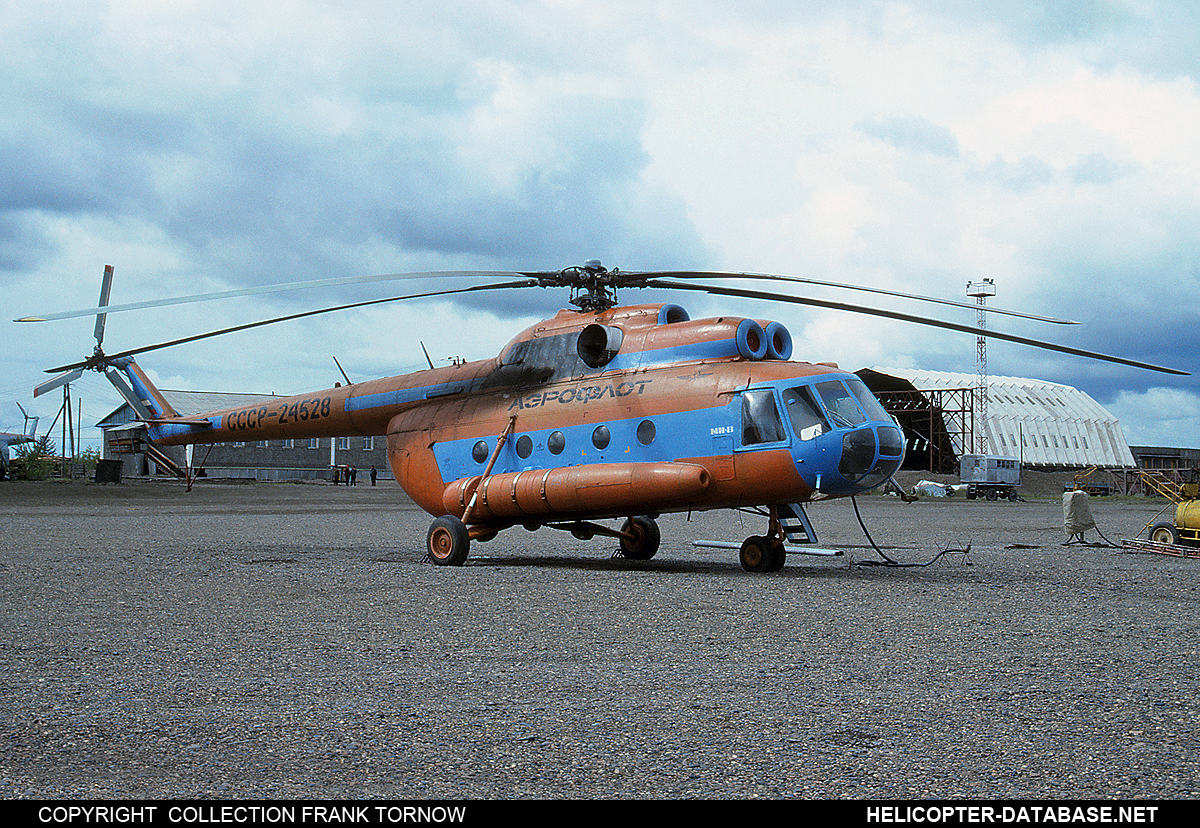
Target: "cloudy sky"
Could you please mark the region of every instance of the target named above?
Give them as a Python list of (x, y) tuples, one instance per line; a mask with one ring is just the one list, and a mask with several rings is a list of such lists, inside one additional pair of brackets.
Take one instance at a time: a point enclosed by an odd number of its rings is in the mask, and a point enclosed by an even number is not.
[[(606, 0), (303, 2), (0, 0), (0, 294), (15, 317), (95, 305), (104, 264), (115, 265), (114, 303), (310, 279), (449, 269), (559, 269), (594, 257), (621, 269), (695, 268), (787, 274), (967, 301), (966, 282), (995, 279), (994, 306), (1077, 319), (1073, 328), (992, 317), (992, 328), (1200, 373), (1197, 349), (1200, 249), (1200, 16), (1193, 3), (1144, 0), (810, 1)], [(339, 381), (335, 356), (354, 381), (422, 368), (421, 342), (435, 359), (492, 357), (512, 335), (565, 302), (565, 294), (527, 291), (382, 306), (312, 318), (147, 354), (138, 360), (162, 388), (297, 393)], [(782, 320), (792, 330), (799, 360), (975, 372), (975, 338), (876, 318), (751, 301), (627, 291), (624, 302), (679, 301), (696, 317), (724, 313)], [(988, 348), (989, 372), (1064, 382), (1088, 392), (1121, 419), (1130, 443), (1200, 447), (1200, 382), (992, 341)], [(109, 353), (273, 315), (432, 287), (410, 282), (305, 291), (110, 316), (104, 344)], [(48, 423), (62, 403), (59, 395), (30, 399), (45, 370), (91, 353), (93, 319), (38, 324), (0, 323), (4, 373), (0, 428), (22, 425), (18, 402)], [(72, 388), (89, 426), (120, 402), (101, 375), (90, 373)], [(974, 324), (974, 312), (880, 298), (876, 305)], [(817, 298), (863, 303), (865, 295), (813, 287)]]

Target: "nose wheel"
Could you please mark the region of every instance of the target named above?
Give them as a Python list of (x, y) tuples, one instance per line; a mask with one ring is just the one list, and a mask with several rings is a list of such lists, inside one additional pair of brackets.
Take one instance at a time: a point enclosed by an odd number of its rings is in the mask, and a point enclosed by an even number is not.
[(739, 556), (742, 568), (747, 572), (760, 573), (781, 571), (786, 563), (785, 537), (785, 529), (780, 519), (778, 508), (773, 506), (769, 509), (769, 522), (767, 536), (749, 536), (741, 546)]
[(742, 568), (747, 572), (760, 573), (779, 571), (783, 568), (786, 558), (786, 553), (781, 542), (776, 544), (768, 537), (760, 536), (751, 536), (744, 541), (740, 549), (740, 560)]

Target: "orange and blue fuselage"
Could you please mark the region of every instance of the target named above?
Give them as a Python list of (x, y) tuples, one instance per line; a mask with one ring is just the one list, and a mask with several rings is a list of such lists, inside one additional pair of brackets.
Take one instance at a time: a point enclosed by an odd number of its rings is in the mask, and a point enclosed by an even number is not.
[(174, 413), (132, 361), (125, 373), (155, 414), (149, 436), (158, 443), (173, 444), (386, 434), (392, 471), (408, 495), (431, 515), (454, 514), (470, 504), (470, 523), (482, 525), (581, 520), (639, 514), (805, 502), (815, 497), (852, 495), (881, 485), (900, 467), (904, 446), (900, 429), (856, 376), (830, 365), (790, 361), (792, 342), (782, 325), (735, 317), (692, 320), (676, 305), (642, 305), (594, 313), (564, 311), (518, 335), (497, 357), (283, 398), (262, 404), (206, 413), (173, 424)]

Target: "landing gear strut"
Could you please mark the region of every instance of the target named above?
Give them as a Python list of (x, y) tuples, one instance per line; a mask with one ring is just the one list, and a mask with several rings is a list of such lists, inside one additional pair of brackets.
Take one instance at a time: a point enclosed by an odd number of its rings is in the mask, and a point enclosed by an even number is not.
[(630, 560), (647, 561), (654, 557), (659, 549), (661, 541), (661, 531), (655, 519), (647, 515), (637, 515), (627, 518), (620, 531), (601, 524), (585, 521), (578, 521), (567, 524), (546, 524), (547, 527), (568, 531), (579, 540), (589, 540), (598, 535), (616, 538), (619, 544), (619, 555)]
[[(750, 536), (739, 546), (735, 542), (700, 540), (693, 541), (693, 546), (740, 550), (740, 562), (745, 571), (758, 573), (779, 571), (784, 567), (788, 551), (808, 555), (842, 555), (840, 551), (820, 549), (799, 545), (817, 543), (817, 537), (801, 503), (784, 503), (770, 506), (767, 513), (769, 520), (768, 530), (766, 536)], [(760, 515), (764, 514), (761, 509), (744, 509)]]

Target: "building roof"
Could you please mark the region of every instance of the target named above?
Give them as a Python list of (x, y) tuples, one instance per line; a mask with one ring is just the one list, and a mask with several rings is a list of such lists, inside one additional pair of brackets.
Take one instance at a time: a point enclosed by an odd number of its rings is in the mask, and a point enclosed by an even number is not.
[[(183, 417), (270, 400), (278, 395), (197, 391), (162, 390), (162, 394), (176, 411)], [(137, 417), (130, 405), (126, 403), (97, 423), (97, 427), (103, 429), (115, 427), (137, 421)]]
[[(1118, 420), (1087, 394), (1073, 387), (1036, 379), (992, 376), (988, 378), (988, 407), (984, 433), (987, 439), (987, 453), (1021, 458), (1024, 465), (1082, 467), (1096, 465), (1107, 467), (1132, 467), (1136, 465)], [(871, 368), (874, 372), (909, 381), (917, 390), (942, 390), (977, 387), (978, 378), (972, 374), (903, 369)], [(977, 453), (970, 447), (956, 446), (957, 453)]]

